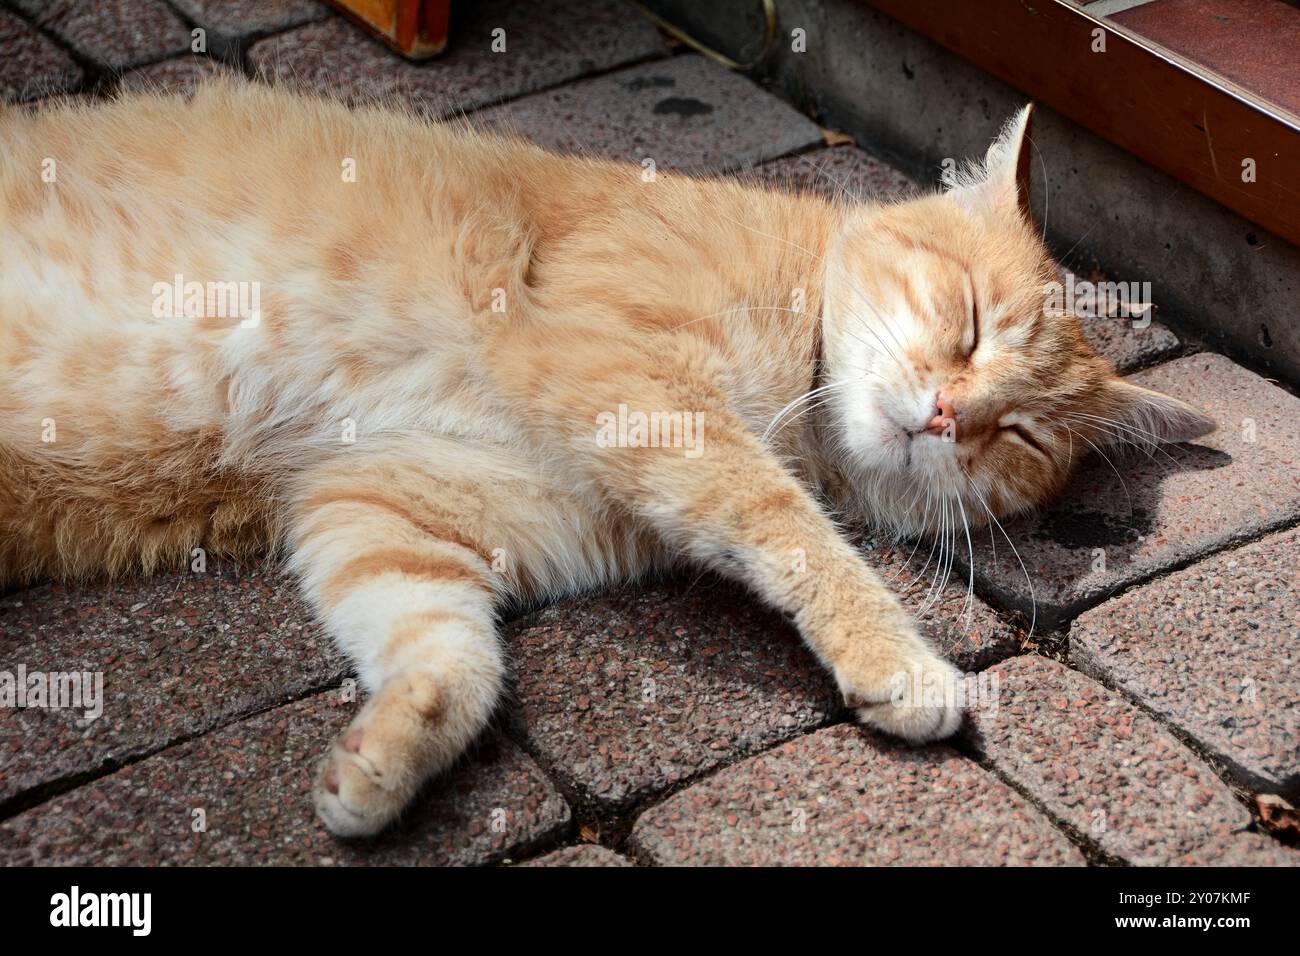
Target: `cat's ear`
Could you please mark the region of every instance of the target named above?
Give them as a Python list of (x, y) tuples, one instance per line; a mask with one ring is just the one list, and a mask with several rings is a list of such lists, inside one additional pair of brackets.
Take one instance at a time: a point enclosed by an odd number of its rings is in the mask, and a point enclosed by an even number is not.
[(1031, 126), (1034, 106), (1031, 102), (1006, 122), (1000, 134), (988, 150), (982, 165), (970, 176), (962, 177), (952, 191), (955, 198), (974, 211), (1000, 211), (1016, 209), (1026, 218), (1030, 217), (1030, 177), (1032, 157)]
[(1102, 436), (1108, 444), (1146, 445), (1192, 441), (1215, 430), (1217, 424), (1185, 402), (1116, 377), (1108, 382), (1104, 389), (1104, 411), (1097, 416), (1110, 424), (1102, 424)]

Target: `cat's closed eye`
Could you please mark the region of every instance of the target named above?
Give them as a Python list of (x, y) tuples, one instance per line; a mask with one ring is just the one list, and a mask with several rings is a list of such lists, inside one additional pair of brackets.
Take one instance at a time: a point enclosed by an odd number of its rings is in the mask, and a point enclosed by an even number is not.
[(1044, 445), (1034, 436), (1030, 428), (1018, 421), (1006, 424), (999, 424), (999, 431), (1005, 436), (1013, 436), (1046, 458), (1052, 458)]

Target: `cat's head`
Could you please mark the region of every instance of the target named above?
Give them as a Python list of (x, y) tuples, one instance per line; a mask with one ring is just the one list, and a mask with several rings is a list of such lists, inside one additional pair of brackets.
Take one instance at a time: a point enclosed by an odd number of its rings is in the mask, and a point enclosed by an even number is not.
[(932, 529), (940, 522), (979, 524), (1032, 508), (1056, 495), (1086, 452), (1118, 443), (1186, 441), (1211, 431), (1215, 425), (1186, 403), (1124, 382), (1084, 341), (1077, 317), (1053, 305), (1048, 289), (1060, 278), (1028, 210), (1030, 106), (1010, 120), (981, 163), (959, 171), (946, 191), (891, 205), (865, 205), (851, 211), (828, 256), (823, 318), (824, 398), (837, 423), (835, 452), (865, 508), (904, 531)]

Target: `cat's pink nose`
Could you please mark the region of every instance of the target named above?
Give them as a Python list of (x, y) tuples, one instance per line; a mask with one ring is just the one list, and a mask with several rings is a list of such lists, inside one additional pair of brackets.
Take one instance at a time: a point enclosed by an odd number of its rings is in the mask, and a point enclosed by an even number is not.
[(951, 435), (956, 439), (957, 429), (957, 415), (955, 407), (949, 398), (941, 394), (936, 397), (935, 406), (935, 413), (926, 426), (925, 431), (935, 434), (941, 434), (951, 427)]

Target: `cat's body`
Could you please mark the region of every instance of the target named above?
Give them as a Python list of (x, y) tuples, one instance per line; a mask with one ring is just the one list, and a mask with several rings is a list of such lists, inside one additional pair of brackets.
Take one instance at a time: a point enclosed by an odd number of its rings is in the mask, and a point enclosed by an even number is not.
[[(5, 388), (0, 393), (3, 488), (31, 495), (5, 503), (4, 521), (25, 523), (0, 554), (0, 581), (176, 563), (204, 540), (217, 551), (261, 547), (276, 519), (262, 505), (317, 461), (348, 459), (353, 468), (377, 442), (446, 435), (450, 462), (481, 451), (493, 460), (466, 464), (519, 482), (514, 494), (535, 506), (538, 488), (564, 488), (560, 511), (578, 509), (537, 548), (523, 549), (523, 527), (498, 542), (507, 551), (528, 550), (529, 583), (569, 588), (631, 573), (653, 557), (630, 525), (608, 529), (603, 506), (574, 490), (572, 470), (521, 428), (510, 407), (532, 393), (514, 390), (539, 352), (564, 356), (603, 339), (631, 338), (645, 351), (695, 349), (706, 362), (721, 354), (747, 421), (759, 429), (812, 382), (813, 339), (806, 318), (776, 309), (730, 312), (739, 303), (787, 302), (796, 286), (817, 295), (816, 261), (776, 242), (760, 245), (744, 225), (689, 214), (724, 193), (735, 219), (752, 215), (755, 191), (674, 176), (643, 184), (637, 167), (559, 159), (532, 148), (382, 113), (363, 118), (324, 101), (305, 101), (251, 87), (208, 87), (195, 103), (134, 99), (97, 110), (10, 119), (0, 176), (6, 242), (3, 269)], [(156, 282), (259, 282), (261, 317), (153, 315)], [(832, 223), (825, 203), (771, 192), (767, 226), (800, 243)], [(779, 435), (793, 461), (815, 460), (791, 427)], [(133, 130), (166, 122), (175, 131), (172, 143), (141, 139)], [(567, 525), (584, 530), (571, 549), (550, 537)], [(46, 158), (55, 158), (55, 183), (40, 178)], [(728, 250), (709, 263), (697, 260), (699, 249)], [(45, 418), (53, 422), (55, 441), (41, 443)], [(344, 160), (355, 160), (356, 180), (343, 175)], [(355, 447), (343, 437), (354, 422)]]
[[(942, 196), (899, 208), (866, 239), (855, 238), (851, 207), (725, 181), (644, 175), (640, 167), (555, 157), (535, 148), (377, 110), (357, 111), (252, 85), (215, 83), (188, 100), (136, 97), (100, 108), (0, 114), (0, 586), (48, 577), (186, 566), (194, 549), (245, 554), (282, 541), (309, 597), (371, 691), (369, 703), (327, 761), (315, 794), (323, 820), (338, 834), (373, 833), (399, 812), (422, 781), (454, 760), (490, 716), (507, 667), (492, 628), (502, 598), (559, 595), (686, 559), (735, 575), (791, 617), (866, 721), (915, 740), (946, 735), (960, 718), (952, 703), (890, 704), (890, 678), (918, 666), (950, 685), (956, 673), (921, 642), (897, 604), (838, 534), (813, 494), (897, 527), (921, 528), (946, 493), (907, 476), (927, 456), (948, 454), (930, 420), (953, 406), (924, 380), (961, 381), (929, 352), (914, 354), (902, 326), (861, 324), (853, 302), (879, 307), (965, 293), (965, 277), (984, 271), (995, 304), (1039, 298), (1045, 258), (1031, 231), (969, 253), (960, 234), (975, 213)], [(1060, 404), (1115, 385), (1069, 321), (1052, 328), (1038, 366), (1000, 382)], [(906, 462), (889, 466), (890, 441), (853, 443), (874, 424), (836, 390), (883, 373), (858, 365), (887, 353), (899, 368), (911, 361), (921, 397), (915, 428), (898, 387), (871, 406), (900, 427)], [(1006, 514), (1059, 489), (1070, 464), (999, 446), (981, 452), (1010, 475), (984, 486), (979, 500)], [(167, 314), (165, 285), (256, 283), (249, 310), (231, 316), (218, 295), (194, 315)], [(675, 447), (633, 448), (610, 423), (642, 412), (703, 425)], [(988, 415), (998, 431), (1015, 404), (982, 396), (954, 415), (977, 441)], [(1169, 437), (1197, 430), (1190, 411), (1169, 406), (1124, 417)], [(918, 256), (947, 257), (953, 275), (893, 276)], [(1040, 334), (993, 329), (1029, 349)], [(1110, 419), (1122, 415), (1119, 393), (1097, 406)], [(1065, 365), (1082, 369), (1069, 391), (1060, 380)], [(816, 386), (828, 402), (797, 403)], [(1174, 410), (1183, 427), (1156, 428)]]

